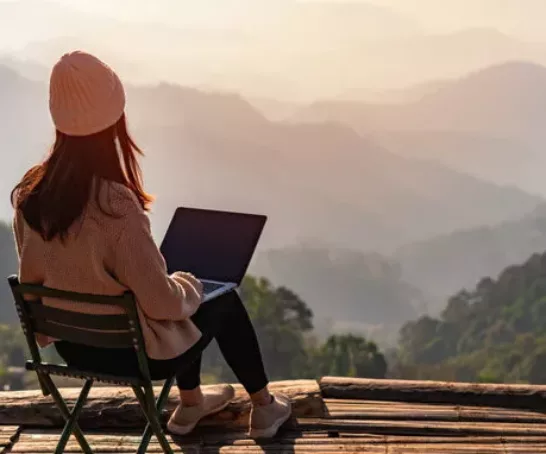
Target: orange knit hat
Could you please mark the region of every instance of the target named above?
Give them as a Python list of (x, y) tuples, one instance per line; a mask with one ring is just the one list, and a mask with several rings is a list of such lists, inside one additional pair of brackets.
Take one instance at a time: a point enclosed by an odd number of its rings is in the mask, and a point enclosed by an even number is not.
[(77, 136), (90, 135), (101, 131), (115, 124), (123, 114), (125, 106), (125, 93), (120, 79), (111, 68), (97, 58), (85, 52), (75, 51), (64, 55), (54, 66), (50, 78), (50, 97), (49, 104), (51, 116), (54, 124), (59, 131), (68, 135)]

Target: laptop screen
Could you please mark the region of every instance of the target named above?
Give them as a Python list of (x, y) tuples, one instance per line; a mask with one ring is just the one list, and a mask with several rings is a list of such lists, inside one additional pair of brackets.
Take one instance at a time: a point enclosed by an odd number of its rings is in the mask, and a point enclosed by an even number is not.
[(180, 271), (190, 272), (199, 278), (240, 284), (246, 272), (266, 221), (266, 216), (180, 207), (176, 210), (160, 248), (166, 262), (169, 273)]

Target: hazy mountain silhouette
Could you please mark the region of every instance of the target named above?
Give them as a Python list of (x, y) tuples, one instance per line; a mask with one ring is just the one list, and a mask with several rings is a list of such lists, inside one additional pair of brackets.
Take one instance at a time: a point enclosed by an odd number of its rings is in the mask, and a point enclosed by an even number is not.
[(512, 62), (487, 68), (450, 83), (414, 102), (400, 105), (378, 105), (333, 101), (318, 102), (301, 112), (296, 119), (311, 121), (338, 121), (353, 127), (361, 134), (379, 142), (404, 156), (432, 159), (457, 169), (503, 184), (517, 184), (529, 190), (538, 190), (546, 194), (546, 185), (541, 184), (543, 179), (537, 170), (546, 162), (539, 151), (546, 138), (546, 108), (546, 68), (530, 63)]
[[(379, 104), (404, 104), (418, 101), (427, 95), (433, 94), (451, 83), (450, 79), (444, 80), (432, 80), (410, 85), (405, 87), (380, 90), (376, 89), (350, 89), (341, 93), (337, 96), (337, 100), (354, 102), (355, 101), (366, 103)], [(298, 112), (294, 112), (293, 116)]]
[(396, 325), (424, 312), (427, 306), (425, 297), (420, 290), (404, 281), (400, 266), (396, 263), (377, 254), (368, 254), (346, 249), (334, 249), (314, 244), (303, 244), (281, 249), (262, 251), (255, 259), (251, 270), (254, 274), (267, 276), (277, 285), (283, 285), (296, 291), (312, 308), (317, 318), (334, 320), (337, 325), (349, 323), (353, 326), (358, 325), (365, 329), (375, 325)]
[(483, 276), (496, 276), (505, 268), (515, 263), (520, 263), (533, 254), (546, 250), (546, 206), (541, 206), (534, 212), (517, 221), (506, 222), (492, 227), (484, 227), (457, 232), (400, 248), (391, 258), (401, 264), (403, 278), (430, 294), (438, 296), (430, 301), (434, 302), (428, 309), (434, 312), (442, 309), (446, 298), (464, 288), (469, 289), (473, 288)]
[[(399, 157), (364, 139), (347, 127), (334, 124), (286, 124), (269, 122), (241, 97), (233, 94), (211, 94), (169, 85), (154, 87), (128, 87), (129, 119), (137, 139), (147, 153), (143, 164), (149, 188), (159, 196), (155, 213), (157, 233), (163, 231), (174, 207), (182, 203), (264, 212), (271, 216), (264, 245), (279, 246), (317, 238), (331, 244), (363, 250), (389, 250), (400, 245), (457, 229), (495, 223), (522, 216), (532, 210), (541, 200), (515, 189), (498, 187), (433, 164)], [(13, 149), (10, 166), (0, 172), (5, 195), (27, 165), (45, 152), (45, 144), (52, 134), (47, 119), (47, 90), (41, 85), (24, 79), (5, 70), (0, 86), (6, 100), (1, 107), (2, 149)], [(4, 218), (9, 215), (9, 205), (4, 203), (2, 212)], [(22, 127), (33, 134), (21, 134)]]
[(310, 121), (343, 121), (365, 134), (376, 131), (447, 131), (478, 132), (482, 134), (490, 133), (496, 136), (509, 136), (524, 138), (530, 134), (534, 136), (546, 117), (544, 102), (546, 98), (546, 68), (535, 64), (523, 62), (510, 62), (474, 72), (465, 77), (445, 85), (415, 102), (401, 105), (374, 105), (359, 103), (332, 101), (320, 101), (310, 106), (299, 114), (296, 119)]
[(546, 186), (543, 181), (543, 171), (540, 163), (544, 160), (539, 142), (530, 144), (518, 139), (499, 136), (485, 135), (478, 132), (450, 131), (387, 131), (370, 134), (370, 138), (395, 153), (404, 156), (432, 161), (446, 166), (450, 168), (497, 184), (517, 186), (525, 190), (535, 193), (544, 193)]

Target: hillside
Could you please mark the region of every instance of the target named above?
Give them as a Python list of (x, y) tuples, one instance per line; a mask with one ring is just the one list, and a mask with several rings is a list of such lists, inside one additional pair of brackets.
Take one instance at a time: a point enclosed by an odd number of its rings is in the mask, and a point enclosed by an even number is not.
[(319, 101), (300, 112), (298, 119), (321, 121), (344, 121), (364, 134), (374, 131), (450, 131), (478, 132), (520, 138), (537, 134), (537, 127), (543, 124), (546, 114), (543, 107), (546, 100), (546, 68), (536, 64), (524, 62), (508, 62), (472, 72), (465, 76), (442, 85), (438, 89), (426, 94), (417, 101), (403, 104), (376, 105), (354, 102), (332, 101)]
[[(137, 140), (148, 154), (142, 163), (149, 188), (159, 199), (154, 211), (154, 226), (157, 238), (161, 236), (174, 208), (179, 204), (198, 205), (264, 212), (271, 216), (262, 246), (277, 247), (308, 239), (317, 239), (338, 246), (364, 250), (386, 251), (406, 243), (463, 228), (469, 228), (520, 217), (534, 209), (542, 200), (515, 189), (498, 187), (430, 163), (400, 157), (362, 138), (349, 128), (334, 124), (289, 124), (269, 122), (240, 96), (228, 93), (210, 93), (169, 85), (151, 87), (128, 87), (129, 120)], [(27, 166), (43, 154), (51, 133), (47, 126), (46, 90), (39, 84), (17, 77), (9, 72), (0, 82), (0, 91), (10, 94), (0, 109), (0, 118), (6, 119), (1, 131), (0, 147), (14, 151), (9, 160), (9, 172), (0, 170), (1, 191), (6, 193)], [(0, 207), (0, 217), (8, 218), (10, 211), (7, 199)], [(33, 130), (33, 134), (20, 135), (16, 124)]]
[(463, 288), (473, 288), (482, 276), (495, 276), (512, 263), (520, 263), (533, 254), (546, 250), (546, 207), (542, 205), (539, 209), (519, 220), (504, 223), (490, 227), (482, 227), (453, 233), (402, 247), (391, 258), (400, 264), (403, 278), (435, 297), (432, 301), (437, 303), (428, 307), (432, 313), (438, 313), (445, 298)]
[(506, 267), (497, 279), (483, 278), (473, 290), (460, 292), (452, 297), (439, 318), (423, 317), (407, 324), (400, 330), (400, 341), (399, 362), (396, 373), (407, 378), (427, 378), (444, 380), (546, 383), (544, 364), (546, 357), (546, 254), (535, 254), (522, 265)]
[(437, 90), (427, 94), (415, 102), (393, 105), (376, 105), (350, 102), (330, 101), (317, 102), (299, 113), (297, 120), (318, 121), (337, 121), (349, 125), (361, 134), (403, 156), (434, 160), (455, 169), (501, 184), (515, 184), (528, 190), (546, 192), (542, 176), (537, 170), (546, 164), (540, 149), (546, 138), (543, 126), (546, 121), (546, 67), (524, 62), (510, 62), (482, 69), (444, 84)]
[(267, 276), (273, 283), (291, 288), (307, 302), (317, 317), (333, 320), (335, 329), (348, 324), (355, 328), (360, 324), (360, 329), (364, 331), (376, 325), (398, 325), (423, 313), (426, 307), (425, 298), (418, 289), (402, 280), (400, 266), (376, 254), (366, 254), (352, 250), (335, 249), (306, 244), (288, 248), (263, 251), (256, 256), (251, 270), (253, 274)]
[(11, 227), (0, 221), (0, 308), (0, 324), (8, 321), (12, 321), (16, 320), (16, 316), (13, 299), (6, 279), (11, 274), (17, 273), (17, 259), (12, 231)]

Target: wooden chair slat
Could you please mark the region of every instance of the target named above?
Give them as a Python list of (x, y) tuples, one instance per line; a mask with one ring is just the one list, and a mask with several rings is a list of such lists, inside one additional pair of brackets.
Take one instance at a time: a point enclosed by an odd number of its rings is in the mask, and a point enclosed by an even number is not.
[(116, 296), (102, 295), (98, 295), (53, 289), (35, 284), (18, 284), (17, 291), (23, 295), (31, 295), (42, 298), (43, 297), (47, 297), (71, 301), (97, 304), (112, 305), (126, 307), (126, 302), (122, 297), (123, 295)]
[(35, 320), (44, 321), (49, 321), (85, 329), (127, 331), (130, 329), (130, 323), (127, 314), (112, 314), (104, 315), (88, 314), (56, 308), (44, 305), (40, 302), (28, 302), (27, 305), (30, 317)]
[(144, 382), (140, 377), (115, 375), (110, 374), (98, 373), (93, 371), (76, 369), (65, 365), (44, 363), (36, 364), (31, 361), (27, 361), (25, 367), (28, 371), (34, 371), (51, 374), (51, 375), (64, 376), (76, 378), (87, 377), (91, 378), (97, 381), (112, 383), (119, 383), (125, 385), (133, 385), (142, 386)]
[(105, 331), (97, 332), (85, 330), (42, 320), (33, 320), (33, 324), (34, 332), (48, 336), (53, 338), (95, 347), (108, 348), (133, 348), (134, 344), (132, 333), (127, 332), (109, 332)]

